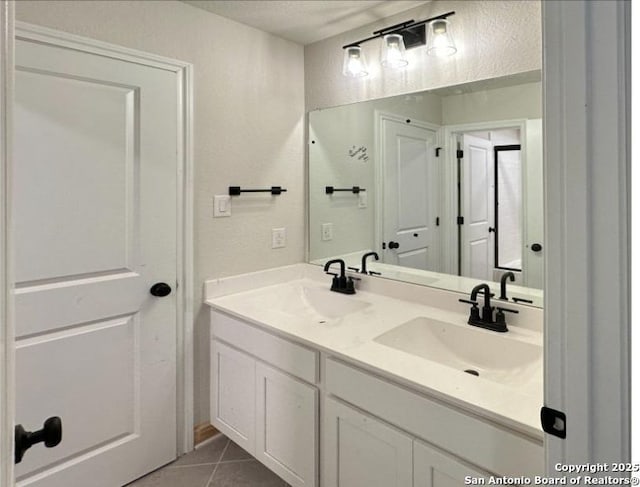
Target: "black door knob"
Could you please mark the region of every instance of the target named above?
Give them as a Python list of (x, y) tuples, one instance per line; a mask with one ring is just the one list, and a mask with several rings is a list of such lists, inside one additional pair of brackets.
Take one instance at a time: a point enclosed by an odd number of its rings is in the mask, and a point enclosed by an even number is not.
[(392, 241), (390, 241), (389, 244), (389, 249), (398, 249), (399, 247), (399, 243)]
[(495, 232), (495, 228), (491, 227), (489, 227), (488, 230), (488, 232)]
[(535, 243), (531, 245), (531, 250), (534, 252), (538, 252), (542, 250), (542, 245), (538, 243)]
[(62, 441), (62, 425), (60, 417), (50, 417), (44, 422), (43, 429), (33, 432), (28, 432), (19, 424), (15, 426), (14, 435), (15, 447), (14, 462), (17, 464), (21, 462), (25, 452), (36, 443), (43, 442), (48, 449), (56, 446)]
[(153, 285), (150, 289), (150, 294), (157, 297), (164, 297), (170, 294), (172, 290), (170, 286), (166, 283), (162, 282), (158, 282)]

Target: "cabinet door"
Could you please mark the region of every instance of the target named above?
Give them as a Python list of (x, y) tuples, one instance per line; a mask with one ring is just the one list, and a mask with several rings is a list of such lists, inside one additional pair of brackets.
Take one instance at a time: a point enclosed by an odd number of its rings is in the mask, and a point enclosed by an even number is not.
[(323, 419), (322, 464), (323, 487), (411, 487), (413, 474), (412, 469), (412, 439), (393, 428), (332, 399), (327, 399), (324, 403)]
[(254, 359), (215, 340), (212, 349), (211, 372), (212, 386), (211, 395), (211, 416), (213, 425), (247, 451), (253, 454), (255, 445), (255, 369), (256, 363)]
[[(488, 478), (487, 474), (479, 470), (477, 470), (458, 460), (453, 457), (437, 451), (419, 441), (414, 441), (414, 487), (459, 487), (467, 485), (474, 485), (473, 479)], [(469, 481), (465, 482), (467, 476)]]
[(317, 389), (258, 362), (256, 366), (257, 391), (256, 412), (256, 457), (263, 463), (294, 487), (310, 487), (316, 485), (317, 446)]

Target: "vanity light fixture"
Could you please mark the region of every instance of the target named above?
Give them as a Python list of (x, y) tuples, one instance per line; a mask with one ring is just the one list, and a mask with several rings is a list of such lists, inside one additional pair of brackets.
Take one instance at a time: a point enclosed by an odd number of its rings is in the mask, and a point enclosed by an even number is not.
[[(364, 54), (361, 48), (361, 44), (375, 39), (382, 38), (381, 53), (381, 64), (387, 68), (402, 68), (408, 64), (405, 51), (410, 48), (427, 45), (427, 53), (431, 55), (442, 56), (452, 55), (457, 51), (450, 31), (448, 18), (456, 13), (452, 11), (441, 15), (420, 21), (409, 20), (374, 32), (372, 36), (343, 46), (344, 53), (343, 74), (349, 77), (362, 77), (368, 75)], [(426, 32), (426, 24), (428, 24), (428, 32)]]
[(384, 67), (391, 68), (400, 68), (405, 66), (409, 63), (406, 58), (404, 41), (402, 35), (398, 34), (388, 34), (384, 36), (381, 51), (381, 63)]
[(429, 23), (429, 27), (427, 41), (427, 54), (442, 57), (453, 55), (457, 50), (450, 32), (449, 22), (446, 18), (434, 20)]
[(344, 51), (343, 74), (349, 77), (358, 77), (367, 76), (368, 74), (363, 53), (361, 47), (356, 45), (357, 46), (350, 46), (345, 48)]

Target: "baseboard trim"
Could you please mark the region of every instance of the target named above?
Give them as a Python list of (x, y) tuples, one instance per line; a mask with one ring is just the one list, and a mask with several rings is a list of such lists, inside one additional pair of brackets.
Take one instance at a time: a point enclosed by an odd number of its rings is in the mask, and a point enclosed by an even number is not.
[(217, 434), (218, 430), (209, 423), (202, 423), (195, 426), (194, 429), (194, 444), (197, 445), (207, 440)]

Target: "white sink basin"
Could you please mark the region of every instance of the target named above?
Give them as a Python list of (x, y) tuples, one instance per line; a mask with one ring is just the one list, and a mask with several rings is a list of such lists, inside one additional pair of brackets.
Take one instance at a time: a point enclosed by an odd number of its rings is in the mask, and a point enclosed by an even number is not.
[(498, 383), (515, 386), (522, 386), (534, 381), (540, 380), (542, 353), (542, 346), (508, 338), (508, 332), (504, 334), (480, 329), (468, 325), (462, 326), (438, 321), (423, 317), (418, 317), (399, 326), (375, 338), (375, 342), (440, 364), (464, 372)]
[(263, 309), (270, 312), (282, 313), (300, 320), (322, 323), (344, 317), (350, 314), (370, 307), (371, 303), (364, 301), (353, 295), (344, 295), (330, 291), (329, 287), (323, 288), (317, 286), (309, 285), (304, 282), (296, 282), (285, 285), (274, 286), (257, 291), (248, 296), (243, 296), (243, 304), (258, 309)]

